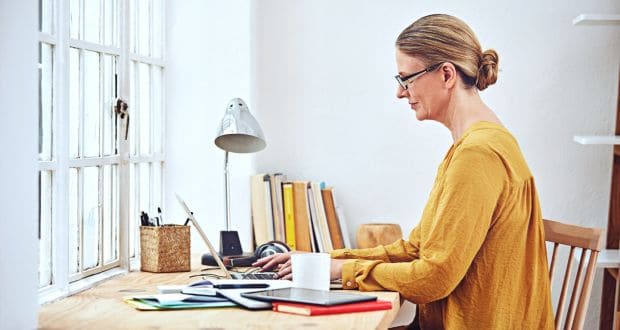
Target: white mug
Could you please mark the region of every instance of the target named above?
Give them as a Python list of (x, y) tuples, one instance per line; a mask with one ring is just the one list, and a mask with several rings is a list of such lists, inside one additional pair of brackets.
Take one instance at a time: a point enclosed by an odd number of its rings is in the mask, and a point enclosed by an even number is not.
[(330, 289), (330, 275), (331, 259), (329, 253), (304, 253), (302, 254), (292, 254), (291, 257), (293, 286), (299, 288), (303, 288), (327, 291)]

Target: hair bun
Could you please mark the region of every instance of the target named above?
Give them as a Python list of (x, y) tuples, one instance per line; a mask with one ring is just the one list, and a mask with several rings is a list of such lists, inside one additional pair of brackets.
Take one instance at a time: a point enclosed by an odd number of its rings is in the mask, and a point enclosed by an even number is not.
[(490, 85), (494, 84), (497, 80), (498, 68), (499, 57), (496, 51), (492, 49), (488, 49), (482, 53), (476, 81), (476, 87), (481, 91), (485, 89)]

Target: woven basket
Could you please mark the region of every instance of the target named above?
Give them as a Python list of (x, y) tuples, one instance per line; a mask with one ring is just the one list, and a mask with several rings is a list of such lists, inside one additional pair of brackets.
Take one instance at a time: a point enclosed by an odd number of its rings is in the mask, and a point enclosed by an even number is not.
[(141, 270), (149, 272), (185, 272), (190, 271), (190, 226), (168, 225), (166, 226), (140, 226), (140, 233), (141, 263)]

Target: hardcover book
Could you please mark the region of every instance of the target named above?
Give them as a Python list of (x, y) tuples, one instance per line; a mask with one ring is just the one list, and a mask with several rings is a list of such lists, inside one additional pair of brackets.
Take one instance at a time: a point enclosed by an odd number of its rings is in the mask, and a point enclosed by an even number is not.
[(282, 183), (283, 201), (284, 214), (285, 228), (285, 242), (292, 250), (296, 250), (295, 223), (294, 203), (293, 192), (293, 186), (291, 182)]
[(332, 244), (334, 249), (341, 249), (345, 247), (340, 226), (337, 215), (333, 196), (333, 192), (332, 188), (326, 188), (321, 190), (321, 194), (322, 194), (329, 231)]
[(312, 252), (311, 229), (307, 193), (307, 188), (308, 182), (304, 181), (294, 181), (293, 184), (294, 211), (295, 231), (295, 241), (297, 250), (300, 251)]
[(273, 310), (279, 312), (309, 316), (335, 314), (350, 313), (373, 311), (384, 310), (388, 310), (392, 308), (391, 302), (382, 300), (377, 300), (375, 301), (363, 302), (330, 306), (322, 306), (305, 304), (282, 302), (272, 302)]

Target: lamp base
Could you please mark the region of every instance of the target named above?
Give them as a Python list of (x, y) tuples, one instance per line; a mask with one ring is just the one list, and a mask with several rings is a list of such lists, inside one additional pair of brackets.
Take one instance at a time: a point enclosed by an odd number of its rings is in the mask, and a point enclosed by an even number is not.
[(240, 241), (237, 231), (220, 231), (220, 254), (223, 256), (228, 256), (239, 255), (243, 254), (243, 252)]

